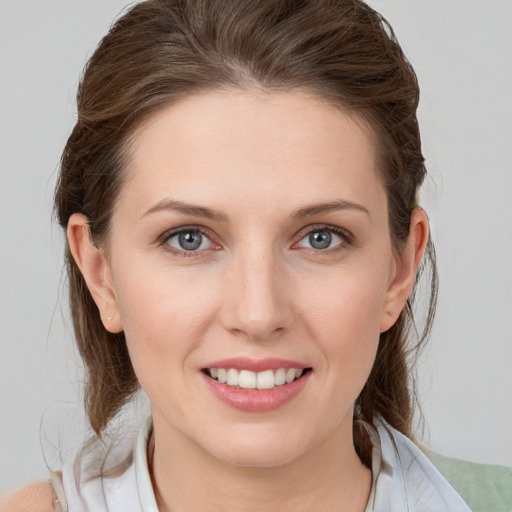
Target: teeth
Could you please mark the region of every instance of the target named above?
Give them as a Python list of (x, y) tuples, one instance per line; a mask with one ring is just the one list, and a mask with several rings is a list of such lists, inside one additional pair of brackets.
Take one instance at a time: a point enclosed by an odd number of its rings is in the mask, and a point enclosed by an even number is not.
[(268, 370), (263, 372), (259, 372), (257, 375), (257, 389), (271, 389), (275, 387), (275, 378), (273, 370)]
[(246, 389), (272, 389), (276, 386), (280, 386), (292, 382), (300, 377), (303, 373), (303, 369), (289, 368), (290, 369), (281, 368), (275, 370), (268, 370), (260, 372), (255, 372), (247, 370), (239, 370), (231, 368), (226, 369), (222, 368), (210, 368), (208, 371), (210, 376), (220, 382), (234, 387), (238, 387)]
[[(226, 383), (227, 381), (227, 370), (223, 369), (219, 369), (217, 370), (218, 376), (218, 381), (221, 383)], [(213, 375), (212, 376), (213, 378)]]
[(277, 370), (275, 374), (275, 384), (277, 385), (281, 385), (285, 384), (286, 380), (286, 372), (284, 368), (281, 368)]
[[(257, 378), (255, 373), (251, 371), (245, 370), (241, 370), (239, 373), (239, 387), (247, 389), (252, 389), (256, 388), (256, 384)], [(228, 370), (230, 371), (237, 372), (237, 370)]]
[(238, 386), (238, 371), (233, 368), (228, 369), (228, 379), (226, 383), (229, 386)]
[(291, 383), (296, 377), (296, 369), (291, 368), (286, 371), (286, 381), (287, 383)]

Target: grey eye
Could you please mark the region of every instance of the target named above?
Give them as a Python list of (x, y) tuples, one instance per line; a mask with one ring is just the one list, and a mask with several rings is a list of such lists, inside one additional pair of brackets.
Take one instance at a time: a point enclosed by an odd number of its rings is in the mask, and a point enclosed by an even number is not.
[(308, 240), (311, 247), (315, 249), (325, 249), (331, 246), (333, 237), (331, 232), (327, 230), (320, 230), (312, 232), (308, 235)]
[(172, 247), (185, 251), (195, 251), (210, 248), (211, 242), (201, 231), (194, 229), (188, 229), (175, 234), (170, 237), (167, 242)]
[(197, 250), (201, 246), (202, 238), (202, 233), (195, 231), (191, 231), (189, 232), (183, 232), (178, 235), (178, 241), (180, 246), (185, 250)]
[(318, 229), (314, 229), (304, 236), (297, 245), (303, 247), (318, 250), (333, 249), (346, 243), (346, 239), (342, 235), (337, 233), (333, 228), (319, 228)]

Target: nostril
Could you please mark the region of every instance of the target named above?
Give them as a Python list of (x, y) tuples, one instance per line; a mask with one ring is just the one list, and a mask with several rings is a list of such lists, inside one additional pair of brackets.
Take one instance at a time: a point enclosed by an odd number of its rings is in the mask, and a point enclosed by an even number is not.
[(272, 329), (266, 329), (267, 326), (259, 325), (252, 325), (254, 326), (249, 326), (245, 329), (237, 328), (232, 328), (231, 333), (238, 337), (245, 338), (250, 342), (262, 342), (274, 339), (287, 331), (284, 327), (279, 327)]

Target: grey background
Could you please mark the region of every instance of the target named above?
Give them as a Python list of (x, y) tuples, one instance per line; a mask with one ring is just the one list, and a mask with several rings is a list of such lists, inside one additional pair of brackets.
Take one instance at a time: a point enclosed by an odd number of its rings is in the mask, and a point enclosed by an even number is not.
[[(430, 176), (421, 200), (430, 216), (439, 258), (441, 285), (437, 323), (419, 369), (421, 397), (426, 424), (423, 436), (438, 452), (461, 458), (512, 465), (512, 109), (512, 4), (511, 0), (371, 0), (371, 4), (388, 17), (419, 76), (422, 92), (420, 120)], [(62, 415), (70, 418), (69, 410), (79, 409), (81, 373), (66, 312), (66, 294), (62, 278), (62, 235), (51, 221), (52, 196), (60, 153), (75, 119), (74, 95), (83, 64), (126, 0), (0, 0), (0, 494), (28, 481), (47, 477), (41, 446), (51, 455), (53, 442), (62, 448), (65, 435), (52, 427)], [(39, 436), (42, 415), (46, 415), (43, 440)]]

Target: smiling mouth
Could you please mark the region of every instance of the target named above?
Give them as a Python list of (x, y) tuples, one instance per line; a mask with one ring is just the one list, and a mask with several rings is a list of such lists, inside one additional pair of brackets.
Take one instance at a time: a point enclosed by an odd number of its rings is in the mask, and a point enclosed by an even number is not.
[(291, 383), (299, 379), (312, 370), (311, 368), (281, 368), (274, 370), (271, 369), (259, 372), (255, 372), (248, 370), (240, 370), (232, 368), (206, 368), (203, 371), (207, 376), (221, 383), (235, 388), (242, 389), (268, 390)]

